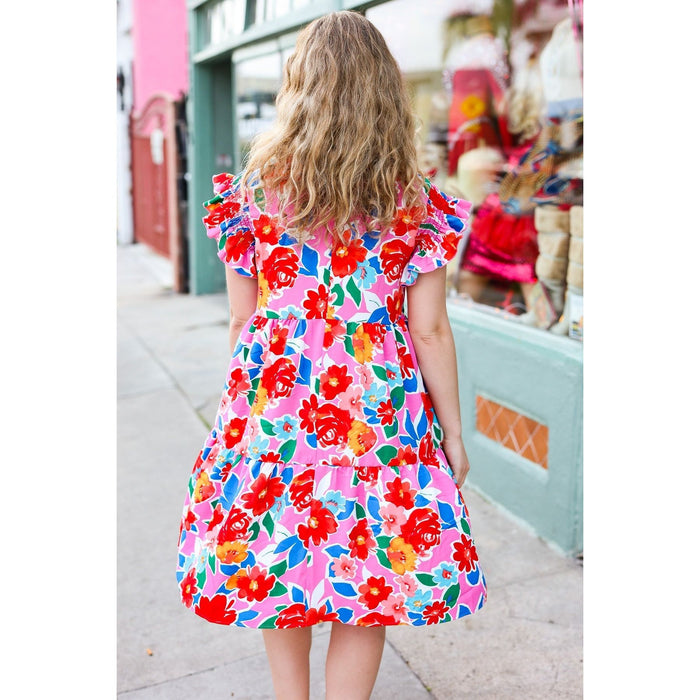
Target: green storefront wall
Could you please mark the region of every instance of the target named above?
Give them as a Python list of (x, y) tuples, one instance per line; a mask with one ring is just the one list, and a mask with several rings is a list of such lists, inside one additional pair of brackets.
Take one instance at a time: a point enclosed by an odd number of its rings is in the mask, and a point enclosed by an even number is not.
[[(472, 465), (467, 483), (565, 554), (574, 555), (583, 551), (582, 433), (583, 413), (583, 348), (580, 342), (523, 326), (480, 309), (449, 300), (448, 307), (457, 349), (464, 438)], [(201, 219), (205, 212), (201, 204), (212, 197), (211, 175), (224, 169), (217, 163), (216, 152), (238, 153), (235, 123), (235, 62), (293, 45), (296, 32), (308, 22), (325, 13), (341, 9), (365, 9), (381, 3), (334, 0), (316, 0), (276, 20), (250, 28), (213, 47), (202, 44), (207, 10), (222, 0), (194, 0), (188, 3), (191, 61), (189, 112), (190, 134), (189, 234), (190, 287), (193, 294), (215, 293), (225, 290), (224, 269), (217, 257), (215, 243), (206, 237)], [(544, 466), (507, 447), (481, 426), (477, 410), (485, 401), (542, 426), (547, 430), (546, 461)], [(241, 165), (235, 154), (231, 170), (237, 171)]]

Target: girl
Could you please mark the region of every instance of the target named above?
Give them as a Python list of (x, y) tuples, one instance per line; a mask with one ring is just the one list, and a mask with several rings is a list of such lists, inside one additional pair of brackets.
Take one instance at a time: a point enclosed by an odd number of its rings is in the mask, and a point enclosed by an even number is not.
[(470, 204), (444, 195), (418, 173), (413, 121), (400, 70), (377, 29), (360, 14), (344, 11), (326, 15), (304, 28), (286, 65), (275, 127), (254, 143), (246, 170), (241, 175), (217, 174), (205, 223), (227, 268), (232, 358), (215, 424), (193, 468), (180, 528), (178, 574), (183, 603), (203, 618), (216, 623), (262, 629), (277, 699), (308, 698), (311, 626), (324, 620), (332, 624), (326, 667), (326, 698), (368, 699), (378, 672), (387, 625), (423, 626), (453, 620), (477, 611), (486, 599), (486, 586), (470, 531), (470, 519), (459, 489), (470, 467), (461, 437), (455, 350), (445, 306), (445, 264), (454, 256), (469, 219)]

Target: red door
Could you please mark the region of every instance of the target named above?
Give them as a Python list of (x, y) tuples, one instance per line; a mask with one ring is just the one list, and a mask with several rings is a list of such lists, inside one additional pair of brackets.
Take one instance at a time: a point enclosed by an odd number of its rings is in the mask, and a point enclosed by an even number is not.
[(132, 115), (131, 130), (134, 238), (172, 261), (176, 291), (183, 291), (184, 283), (182, 276), (179, 212), (177, 197), (177, 159), (175, 137), (175, 111), (173, 101), (167, 94), (156, 94), (147, 103), (141, 112)]

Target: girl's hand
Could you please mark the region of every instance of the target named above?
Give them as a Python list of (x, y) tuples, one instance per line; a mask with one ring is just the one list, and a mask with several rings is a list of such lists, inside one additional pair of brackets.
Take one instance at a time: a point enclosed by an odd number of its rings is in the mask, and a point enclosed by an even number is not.
[(455, 438), (443, 438), (442, 447), (449, 465), (452, 470), (458, 487), (461, 487), (465, 480), (470, 468), (469, 462), (463, 442), (461, 437)]

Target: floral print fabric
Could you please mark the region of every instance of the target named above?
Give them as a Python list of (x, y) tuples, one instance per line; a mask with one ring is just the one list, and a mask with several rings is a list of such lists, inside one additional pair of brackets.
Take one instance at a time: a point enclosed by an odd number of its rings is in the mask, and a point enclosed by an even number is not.
[(331, 245), (320, 231), (301, 244), (284, 231), (275, 199), (254, 180), (246, 183), (228, 173), (214, 176), (215, 193), (204, 221), (209, 236), (217, 240), (220, 260), (243, 276), (258, 278), (258, 306), (234, 349), (215, 422), (194, 465), (181, 518), (177, 575), (184, 604), (209, 621), (253, 628), (303, 627), (327, 620), (359, 625), (432, 624), (456, 619), (479, 609), (485, 603), (486, 585), (472, 537), (468, 512), (440, 445), (442, 433), (418, 368), (404, 310), (404, 287), (414, 284), (419, 273), (437, 269), (454, 257), (471, 215), (467, 202), (446, 196), (425, 180), (427, 217), (400, 205), (392, 227), (380, 237), (358, 228), (347, 245)]

